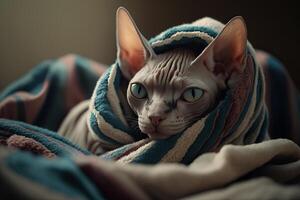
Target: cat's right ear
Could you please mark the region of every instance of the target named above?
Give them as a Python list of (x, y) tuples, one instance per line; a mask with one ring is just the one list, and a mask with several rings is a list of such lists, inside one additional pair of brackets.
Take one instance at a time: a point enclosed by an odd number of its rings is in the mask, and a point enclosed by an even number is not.
[(121, 70), (124, 76), (129, 80), (142, 68), (149, 59), (155, 55), (152, 49), (138, 29), (135, 23), (126, 9), (122, 7), (117, 9), (116, 18), (116, 29), (117, 51), (118, 49), (117, 55)]
[(208, 69), (215, 74), (226, 79), (234, 72), (242, 72), (245, 66), (247, 47), (247, 32), (246, 25), (242, 17), (235, 17), (228, 22), (223, 29), (219, 34), (203, 51), (192, 63), (191, 65), (198, 66), (202, 63)]

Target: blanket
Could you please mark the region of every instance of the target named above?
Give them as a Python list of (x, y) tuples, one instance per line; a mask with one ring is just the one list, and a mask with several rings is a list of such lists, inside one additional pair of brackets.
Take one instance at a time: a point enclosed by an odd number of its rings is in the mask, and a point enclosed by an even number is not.
[(94, 156), (79, 155), (75, 157), (60, 157), (53, 159), (48, 159), (21, 151), (14, 151), (7, 149), (0, 148), (0, 166), (1, 198), (14, 199), (176, 199), (180, 198), (193, 199), (299, 199), (300, 195), (299, 188), (300, 162), (300, 149), (295, 143), (285, 139), (276, 139), (248, 145), (226, 145), (217, 153), (212, 152), (204, 154), (196, 159), (188, 166), (174, 163), (167, 163), (156, 165), (127, 164), (105, 161)]
[[(294, 186), (284, 186), (278, 183), (298, 183), (299, 147), (290, 140), (268, 140), (281, 137), (288, 138), (299, 144), (299, 99), (298, 94), (282, 64), (274, 58), (263, 52), (256, 52), (248, 42), (247, 66), (230, 85), (225, 97), (212, 112), (183, 131), (165, 140), (151, 140), (137, 130), (128, 126), (121, 107), (118, 93), (121, 75), (117, 61), (108, 68), (95, 62), (76, 55), (68, 55), (56, 60), (50, 60), (42, 63), (25, 76), (8, 87), (0, 95), (0, 130), (0, 143), (5, 147), (1, 149), (1, 173), (7, 193), (11, 194), (12, 189), (21, 192), (13, 195), (30, 195), (24, 185), (28, 186), (29, 191), (35, 191), (37, 195), (43, 195), (50, 191), (55, 191), (53, 198), (71, 198), (75, 197), (93, 199), (126, 197), (130, 199), (140, 199), (157, 198), (164, 199), (185, 197), (200, 192), (203, 198), (218, 197), (223, 198), (221, 194), (235, 195), (244, 190), (258, 190), (260, 184), (267, 184), (270, 189), (269, 197), (275, 197), (274, 188), (285, 192), (281, 195), (292, 197), (299, 195)], [(223, 27), (221, 23), (209, 18), (204, 18), (193, 23), (173, 27), (152, 38), (149, 42), (157, 54), (179, 47), (204, 49), (217, 35)], [(156, 166), (144, 166), (144, 164), (155, 164), (164, 162), (172, 162), (185, 164), (160, 164)], [(37, 155), (11, 150), (11, 148), (30, 152)], [(37, 163), (32, 169), (30, 163)], [(261, 180), (255, 177), (267, 176)], [(48, 172), (54, 176), (45, 176)], [(287, 177), (280, 177), (283, 172)]]

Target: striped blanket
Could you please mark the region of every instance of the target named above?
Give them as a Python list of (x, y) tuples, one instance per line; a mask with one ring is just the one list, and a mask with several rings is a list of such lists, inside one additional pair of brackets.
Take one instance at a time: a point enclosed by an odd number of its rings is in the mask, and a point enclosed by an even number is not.
[[(287, 140), (268, 140), (276, 138), (288, 138), (299, 144), (299, 103), (298, 94), (282, 64), (266, 53), (254, 50), (249, 42), (247, 57), (247, 64), (243, 72), (229, 82), (229, 87), (225, 97), (212, 112), (183, 131), (165, 140), (151, 140), (128, 125), (124, 116), (119, 97), (121, 74), (118, 61), (108, 67), (76, 55), (68, 55), (56, 60), (49, 60), (42, 63), (26, 75), (5, 89), (0, 95), (0, 144), (4, 147), (0, 148), (1, 170), (0, 175), (5, 184), (6, 192), (17, 190), (23, 195), (31, 197), (20, 184), (27, 184), (29, 189), (42, 196), (44, 191), (52, 190), (57, 192), (50, 196), (56, 199), (78, 197), (94, 199), (126, 197), (130, 199), (167, 198), (177, 198), (226, 185), (257, 169), (254, 174), (268, 174), (268, 171), (259, 167), (272, 163), (278, 159), (280, 164), (291, 163), (295, 170), (299, 168), (300, 151), (297, 145)], [(179, 47), (204, 49), (222, 29), (222, 24), (209, 18), (203, 18), (191, 24), (186, 24), (170, 28), (149, 41), (154, 50), (158, 54)], [(284, 167), (275, 173), (271, 169), (268, 181), (275, 179), (282, 182), (294, 180), (298, 173), (293, 173), (286, 178), (274, 177), (277, 172), (284, 172), (288, 169)], [(158, 165), (153, 168), (141, 165), (121, 165), (125, 163), (156, 164), (164, 162), (184, 163), (186, 166), (171, 164)], [(230, 172), (230, 176), (215, 184), (217, 176), (208, 177), (210, 173), (215, 172), (213, 166), (223, 175)], [(204, 174), (214, 183), (197, 184)], [(253, 158), (240, 167), (231, 164), (242, 162), (244, 156)], [(14, 152), (11, 148), (30, 152), (42, 156), (35, 156), (22, 152)], [(271, 188), (285, 189), (270, 181)], [(183, 180), (180, 187), (173, 184), (174, 180)], [(192, 171), (192, 166), (203, 168), (198, 172)], [(300, 195), (290, 187), (291, 195)], [(211, 172), (207, 167), (206, 163), (212, 163)], [(162, 181), (166, 181), (162, 188), (158, 188)], [(35, 163), (33, 169), (30, 163)], [(257, 156), (258, 152), (264, 156)], [(118, 163), (111, 163), (112, 159)], [(47, 173), (54, 175), (49, 177)]]

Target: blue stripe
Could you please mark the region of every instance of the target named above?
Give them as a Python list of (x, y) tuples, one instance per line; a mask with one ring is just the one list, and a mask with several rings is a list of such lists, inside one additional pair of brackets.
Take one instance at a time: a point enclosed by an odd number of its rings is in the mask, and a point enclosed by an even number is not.
[[(219, 104), (215, 110), (210, 113), (205, 123), (205, 126), (194, 142), (190, 147), (187, 152), (182, 161), (182, 163), (186, 164), (190, 164), (195, 158), (201, 154), (210, 150), (216, 143), (225, 124), (227, 117), (229, 113), (230, 100), (229, 95), (226, 95), (225, 99), (219, 103)], [(231, 91), (227, 92), (231, 94)]]
[(90, 125), (92, 129), (97, 136), (101, 139), (108, 142), (109, 143), (119, 146), (122, 146), (123, 144), (113, 139), (102, 133), (102, 132), (98, 126), (97, 120), (93, 113), (91, 113), (89, 121), (90, 121)]
[(175, 145), (177, 141), (182, 135), (182, 133), (180, 133), (163, 140), (156, 140), (154, 144), (151, 147), (151, 148), (144, 152), (142, 152), (131, 162), (133, 163), (152, 164), (154, 164), (160, 162), (167, 152), (171, 150)]

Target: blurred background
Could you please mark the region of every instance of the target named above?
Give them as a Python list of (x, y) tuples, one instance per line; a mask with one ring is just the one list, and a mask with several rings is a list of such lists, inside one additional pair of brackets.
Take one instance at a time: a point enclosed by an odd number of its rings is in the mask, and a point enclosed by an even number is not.
[(133, 0), (128, 1), (106, 0), (53, 0), (49, 1), (35, 0), (0, 0), (0, 90), (13, 81), (21, 76), (43, 60), (51, 58), (57, 58), (69, 53), (75, 53), (106, 64), (112, 64), (116, 56), (115, 31), (115, 10), (120, 6), (126, 7), (130, 12), (144, 36), (148, 39), (169, 27), (176, 25), (193, 21), (201, 17), (208, 16), (215, 18), (225, 23), (234, 16), (240, 15), (245, 18), (248, 29), (248, 39), (255, 48), (264, 50), (269, 52), (281, 60), (286, 66), (296, 84), (300, 89), (299, 38), (300, 33), (299, 18), (299, 8), (296, 1), (252, 1), (206, 0), (194, 1), (190, 0), (178, 1), (174, 0), (170, 1), (156, 0), (149, 1)]

